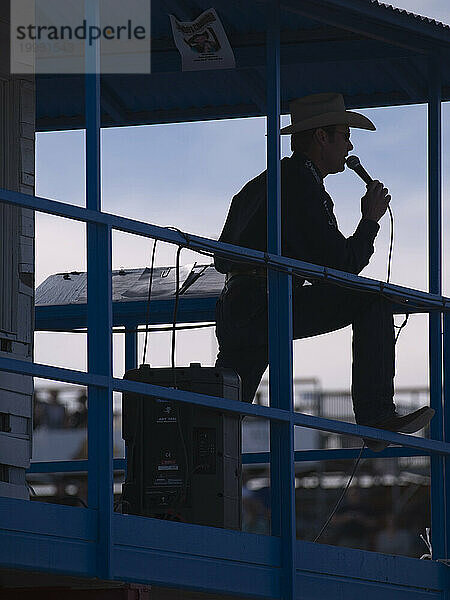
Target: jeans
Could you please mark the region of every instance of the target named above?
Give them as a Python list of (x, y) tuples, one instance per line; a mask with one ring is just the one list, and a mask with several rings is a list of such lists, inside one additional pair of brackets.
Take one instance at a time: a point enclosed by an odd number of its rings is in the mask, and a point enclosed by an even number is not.
[[(370, 425), (393, 415), (395, 411), (393, 382), (395, 370), (395, 354), (393, 313), (391, 303), (380, 295), (355, 291), (329, 284), (317, 283), (312, 285), (296, 286), (294, 278), (293, 291), (293, 339), (301, 339), (337, 330), (352, 324), (353, 332), (352, 395), (354, 411), (357, 423)], [(235, 275), (226, 284), (216, 306), (216, 334), (220, 348), (215, 366), (233, 368), (242, 379), (242, 400), (252, 402), (259, 383), (268, 363), (268, 345), (267, 286), (265, 278), (248, 275)]]

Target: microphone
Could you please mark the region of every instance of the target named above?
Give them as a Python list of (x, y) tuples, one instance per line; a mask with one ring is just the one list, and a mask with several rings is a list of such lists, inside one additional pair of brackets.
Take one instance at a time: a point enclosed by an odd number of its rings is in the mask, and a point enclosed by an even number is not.
[[(368, 186), (373, 180), (361, 164), (360, 160), (357, 156), (354, 155), (347, 157), (346, 162), (347, 167), (355, 171), (356, 175), (357, 174)], [(387, 208), (389, 212), (391, 223), (391, 232), (389, 254), (388, 261), (387, 284), (390, 280), (391, 268), (391, 263), (393, 244), (394, 228), (394, 224), (392, 211), (388, 203)]]
[(366, 183), (366, 185), (370, 184), (373, 180), (361, 164), (360, 160), (357, 156), (354, 155), (347, 157), (346, 162), (347, 167), (355, 171), (358, 176)]

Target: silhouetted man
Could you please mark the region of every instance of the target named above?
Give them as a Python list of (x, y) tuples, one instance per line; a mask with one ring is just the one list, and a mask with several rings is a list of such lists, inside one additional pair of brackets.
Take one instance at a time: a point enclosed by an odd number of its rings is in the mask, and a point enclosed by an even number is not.
[[(281, 134), (291, 134), (292, 156), (281, 160), (282, 252), (284, 256), (358, 274), (368, 263), (374, 251), (374, 241), (379, 229), (379, 221), (386, 211), (391, 198), (387, 189), (378, 181), (372, 182), (361, 200), (361, 219), (353, 235), (346, 239), (340, 231), (334, 213), (332, 200), (324, 188), (323, 180), (327, 175), (344, 171), (346, 156), (353, 148), (350, 138), (350, 127), (375, 131), (374, 123), (361, 114), (345, 110), (343, 95), (332, 93), (310, 95), (291, 102), (291, 125), (281, 130)], [(321, 281), (313, 281), (308, 286), (303, 279), (295, 277), (293, 281), (293, 324), (294, 340), (336, 330), (353, 324), (353, 347), (352, 394), (355, 416), (358, 423), (410, 434), (424, 427), (431, 419), (435, 411), (427, 406), (400, 418), (393, 403), (395, 360), (393, 313), (389, 301), (380, 295), (358, 292)], [(217, 304), (216, 317), (219, 352), (215, 366), (232, 368), (241, 376), (243, 400), (251, 403), (268, 362), (267, 319), (267, 269), (224, 259), (215, 256), (216, 270), (227, 274), (225, 286)], [(220, 241), (265, 251), (267, 234), (266, 171), (248, 183), (233, 199)], [(382, 450), (388, 443), (367, 440), (367, 446), (376, 451)]]

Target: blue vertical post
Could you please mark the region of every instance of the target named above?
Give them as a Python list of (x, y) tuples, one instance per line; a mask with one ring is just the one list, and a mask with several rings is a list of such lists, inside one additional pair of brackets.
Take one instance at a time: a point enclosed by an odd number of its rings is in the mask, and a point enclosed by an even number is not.
[[(442, 158), (441, 135), (441, 91), (440, 62), (439, 57), (432, 57), (429, 61), (428, 141), (428, 188), (429, 256), (429, 292), (437, 294), (442, 294), (442, 269), (441, 182)], [(442, 318), (440, 313), (432, 312), (429, 316), (429, 340), (430, 404), (437, 412), (430, 425), (431, 438), (438, 440), (444, 440), (442, 398)], [(431, 455), (431, 523), (433, 559), (447, 558), (447, 542), (445, 528), (444, 458), (437, 455)]]
[[(97, 510), (97, 558), (96, 573), (99, 578), (107, 579), (111, 577), (113, 490), (113, 418), (112, 387), (89, 386), (88, 435), (88, 505)], [(112, 243), (111, 228), (106, 225), (88, 223), (87, 228), (87, 278), (88, 300), (88, 372), (112, 377), (112, 276), (111, 247)], [(86, 44), (85, 104), (86, 126), (86, 205), (89, 210), (101, 211), (100, 143), (100, 96), (99, 51), (98, 43)], [(92, 24), (98, 21), (98, 4), (96, 0), (85, 0), (86, 19)]]
[[(125, 334), (125, 371), (127, 371), (136, 368), (138, 363), (137, 346), (138, 336), (136, 331), (127, 331)], [(125, 446), (125, 478), (127, 475), (127, 450)], [(137, 323), (129, 323), (126, 327), (130, 329), (137, 329)], [(123, 414), (123, 408), (122, 410), (122, 416)]]
[[(443, 404), (444, 410), (444, 439), (447, 443), (450, 442), (450, 410), (447, 408), (450, 407), (450, 311), (443, 314), (443, 352), (444, 400)], [(444, 480), (445, 506), (445, 513), (446, 517), (445, 526), (446, 554), (445, 558), (449, 559), (450, 519), (450, 491), (446, 488), (445, 483), (450, 481), (450, 460), (446, 456), (444, 459), (445, 472)], [(448, 594), (450, 598), (450, 592)]]
[[(138, 359), (137, 354), (137, 331), (127, 331), (125, 334), (125, 371), (136, 368)], [(134, 323), (126, 325), (127, 329), (137, 329), (137, 325)]]
[[(295, 596), (295, 507), (294, 434), (292, 422), (283, 423), (271, 422), (271, 513), (272, 535), (281, 536), (281, 570), (280, 585), (281, 597), (285, 600), (292, 600)], [(281, 227), (280, 132), (280, 11), (279, 0), (273, 0), (268, 10), (267, 37), (267, 191), (268, 252), (281, 255), (282, 248)], [(286, 273), (282, 273), (269, 269), (268, 274), (269, 300), (269, 362), (270, 406), (293, 412), (292, 371), (292, 277)]]

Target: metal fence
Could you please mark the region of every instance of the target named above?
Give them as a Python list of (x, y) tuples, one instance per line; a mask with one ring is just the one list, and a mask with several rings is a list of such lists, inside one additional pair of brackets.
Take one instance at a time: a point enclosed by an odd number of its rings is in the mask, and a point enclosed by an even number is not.
[[(268, 8), (266, 77), (267, 81), (268, 253), (257, 252), (108, 214), (101, 211), (100, 140), (100, 76), (86, 75), (86, 132), (87, 208), (1, 190), (0, 201), (80, 221), (87, 225), (88, 305), (88, 373), (1, 358), (1, 370), (88, 386), (89, 401), (88, 430), (88, 509), (36, 505), (0, 499), (8, 542), (0, 552), (2, 565), (8, 565), (20, 555), (21, 538), (11, 542), (10, 531), (28, 523), (25, 558), (31, 555), (36, 568), (100, 578), (149, 582), (169, 582), (173, 585), (251, 596), (290, 600), (296, 597), (296, 582), (301, 571), (302, 582), (343, 555), (313, 544), (299, 548), (296, 541), (294, 461), (357, 456), (357, 450), (349, 449), (294, 452), (294, 426), (303, 426), (334, 434), (383, 440), (400, 447), (385, 450), (381, 456), (431, 454), (433, 558), (447, 560), (450, 535), (449, 506), (444, 487), (450, 444), (446, 443), (450, 413), (443, 413), (442, 398), (443, 383), (442, 332), (444, 336), (445, 399), (450, 395), (450, 362), (447, 355), (450, 345), (450, 301), (441, 295), (440, 156), (440, 80), (430, 59), (429, 124), (430, 173), (430, 293), (409, 289), (290, 259), (281, 256), (280, 153), (280, 4), (273, 2)], [(164, 241), (190, 249), (213, 252), (268, 268), (269, 296), (270, 406), (266, 407), (118, 379), (112, 376), (111, 238), (113, 229)], [(112, 390), (155, 396), (271, 420), (271, 453), (246, 457), (247, 462), (271, 462), (271, 534), (266, 541), (238, 532), (210, 530), (113, 513)], [(430, 314), (430, 401), (436, 412), (429, 439), (398, 434), (293, 410), (291, 283), (293, 273), (340, 284), (350, 288), (382, 293)], [(429, 573), (436, 587), (441, 572), (417, 563), (407, 571), (410, 580)], [(379, 579), (382, 568), (373, 562), (370, 577)], [(57, 470), (58, 465), (35, 465), (35, 470)], [(353, 556), (348, 563), (362, 565), (366, 561)], [(97, 60), (95, 44), (87, 60)], [(397, 562), (389, 568), (397, 571)], [(127, 344), (132, 349), (134, 337)], [(366, 450), (363, 456), (374, 456)]]

